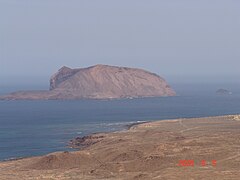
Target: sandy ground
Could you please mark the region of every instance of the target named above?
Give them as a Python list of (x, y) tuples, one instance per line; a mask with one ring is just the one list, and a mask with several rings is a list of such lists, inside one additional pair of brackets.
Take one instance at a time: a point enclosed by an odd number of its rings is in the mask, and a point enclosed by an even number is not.
[(224, 116), (217, 117), (185, 119), (158, 121), (133, 126), (130, 130), (112, 133), (107, 133), (95, 134), (86, 140), (89, 146), (81, 150), (74, 152), (58, 152), (43, 156), (5, 162), (0, 162), (0, 179), (6, 180), (29, 179), (55, 179), (59, 180), (64, 179), (124, 179), (128, 180), (135, 179), (148, 179), (177, 180), (181, 179), (188, 180), (202, 179), (207, 180), (216, 180), (220, 179), (227, 180), (240, 180), (240, 116)]

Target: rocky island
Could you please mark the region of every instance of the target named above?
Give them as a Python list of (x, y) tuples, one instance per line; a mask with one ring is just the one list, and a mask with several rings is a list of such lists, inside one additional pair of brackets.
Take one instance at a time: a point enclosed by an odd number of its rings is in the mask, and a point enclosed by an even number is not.
[(232, 92), (228, 90), (224, 89), (218, 89), (216, 92), (217, 95), (232, 95)]
[(153, 73), (140, 69), (113, 66), (103, 65), (96, 65), (86, 68), (82, 68), (72, 69), (65, 66), (58, 70), (58, 72), (53, 75), (50, 80), (50, 89), (43, 91), (22, 91), (9, 94), (4, 96), (0, 96), (0, 100), (51, 100), (64, 99), (68, 100), (75, 99), (110, 99), (127, 98), (150, 97), (172, 96), (176, 95), (175, 91), (171, 88), (163, 78)]

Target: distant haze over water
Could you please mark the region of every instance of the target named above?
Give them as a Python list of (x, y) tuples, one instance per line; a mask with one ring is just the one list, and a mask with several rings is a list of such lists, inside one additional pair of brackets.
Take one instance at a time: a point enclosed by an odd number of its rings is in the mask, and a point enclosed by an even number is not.
[(239, 82), (240, 50), (240, 25), (239, 21), (240, 15), (240, 1), (234, 0), (202, 0), (198, 1), (188, 0), (154, 0), (150, 1), (142, 0), (123, 0), (119, 1), (105, 0), (82, 1), (76, 0), (69, 1), (65, 0), (0, 0), (0, 7), (0, 85), (29, 84), (33, 82), (47, 82), (50, 76), (64, 65), (72, 68), (85, 67), (97, 64), (104, 64), (142, 68), (158, 74), (170, 82)]

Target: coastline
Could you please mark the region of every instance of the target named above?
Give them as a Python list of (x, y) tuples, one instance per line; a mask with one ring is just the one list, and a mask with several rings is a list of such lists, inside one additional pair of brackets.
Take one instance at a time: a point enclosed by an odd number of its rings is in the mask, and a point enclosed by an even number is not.
[(104, 138), (104, 135), (118, 132), (122, 132), (130, 130), (130, 129), (138, 126), (138, 125), (151, 122), (152, 121), (137, 121), (139, 122), (130, 123), (126, 125), (123, 126), (123, 129), (115, 131), (106, 132), (90, 133), (89, 135), (81, 136), (76, 137), (70, 140), (69, 141), (67, 147), (77, 150), (83, 150), (83, 149), (88, 147), (100, 141), (97, 140)]
[[(126, 129), (129, 130), (132, 128), (141, 124), (149, 123), (153, 121), (154, 120), (149, 120), (151, 121), (141, 121), (129, 124), (130, 125), (126, 125)], [(164, 120), (163, 119), (163, 121), (164, 121)]]
[[(161, 177), (168, 179), (175, 179), (172, 177), (182, 178), (188, 176), (189, 178), (220, 179), (224, 176), (229, 179), (236, 179), (240, 176), (239, 168), (240, 158), (239, 149), (240, 143), (238, 140), (240, 136), (239, 130), (240, 126), (239, 115), (229, 115), (223, 116), (200, 118), (165, 120), (137, 123), (128, 127), (128, 130), (115, 132), (94, 134), (90, 135), (90, 141), (96, 141), (85, 148), (78, 151), (68, 152), (56, 152), (44, 156), (32, 157), (15, 160), (0, 162), (0, 168), (5, 170), (0, 172), (0, 179), (13, 179), (17, 176), (23, 179), (32, 179), (35, 177), (58, 179), (63, 179), (80, 177), (82, 179), (149, 179)], [(196, 165), (193, 167), (181, 167), (177, 166), (178, 161), (185, 158), (190, 159), (194, 159)], [(200, 162), (204, 159), (209, 163), (205, 168), (201, 167)], [(216, 160), (218, 165), (213, 168), (210, 163), (212, 160)], [(224, 174), (227, 169), (228, 174)]]
[[(117, 132), (124, 131), (128, 130), (135, 126), (145, 123), (152, 122), (150, 121), (139, 121), (135, 122), (130, 122), (129, 124), (125, 125), (124, 124), (120, 130), (119, 130), (107, 132), (103, 131), (104, 132), (95, 132), (82, 136), (78, 136), (72, 139), (68, 139), (70, 140), (66, 142), (66, 147), (72, 149), (72, 151), (71, 150), (68, 152), (72, 152), (80, 150), (81, 150), (91, 145), (89, 144), (88, 146), (84, 145), (75, 146), (71, 146), (71, 141), (76, 139), (79, 138), (83, 138), (83, 139), (87, 137), (95, 136), (99, 134), (105, 134)], [(0, 164), (2, 162), (15, 161), (23, 159), (37, 157), (47, 155), (45, 154), (41, 155), (33, 155), (22, 157), (13, 157), (5, 159), (0, 160)], [(64, 152), (62, 151), (54, 151), (57, 152)], [(52, 153), (54, 153), (53, 151)]]

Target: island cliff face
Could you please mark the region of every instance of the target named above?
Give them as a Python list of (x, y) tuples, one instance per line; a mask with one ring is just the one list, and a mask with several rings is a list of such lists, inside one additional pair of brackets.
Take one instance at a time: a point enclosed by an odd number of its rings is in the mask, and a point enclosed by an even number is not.
[(53, 75), (50, 80), (50, 91), (26, 91), (13, 93), (5, 96), (0, 97), (0, 99), (16, 100), (17, 99), (27, 99), (31, 100), (38, 99), (108, 99), (127, 98), (150, 97), (172, 96), (176, 95), (175, 91), (170, 87), (164, 79), (157, 75), (141, 69), (129, 68), (123, 67), (119, 67), (104, 65), (98, 65), (86, 68), (72, 69), (65, 66), (58, 70), (58, 72)]

